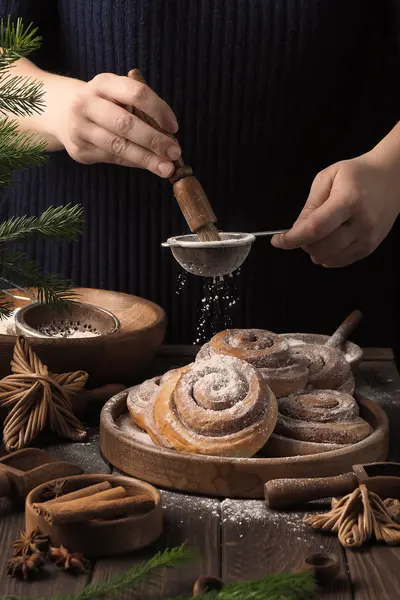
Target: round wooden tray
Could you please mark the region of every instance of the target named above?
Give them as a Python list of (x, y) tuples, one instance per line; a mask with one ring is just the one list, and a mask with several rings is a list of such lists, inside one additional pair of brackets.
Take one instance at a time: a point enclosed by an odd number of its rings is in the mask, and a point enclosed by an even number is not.
[(108, 401), (102, 409), (100, 428), (100, 448), (105, 458), (112, 464), (123, 472), (164, 488), (211, 496), (258, 499), (264, 498), (264, 485), (268, 480), (279, 478), (319, 477), (335, 475), (351, 471), (354, 464), (386, 460), (388, 452), (388, 442), (389, 426), (387, 417), (383, 410), (373, 402), (358, 394), (354, 394), (360, 405), (361, 415), (372, 425), (373, 433), (361, 442), (342, 449), (312, 455), (278, 458), (232, 458), (203, 456), (177, 452), (155, 446), (147, 434), (143, 432), (132, 423), (126, 407), (127, 389)]
[(79, 552), (90, 558), (98, 558), (126, 554), (145, 547), (154, 542), (160, 535), (162, 531), (163, 514), (160, 493), (152, 486), (132, 478), (115, 475), (92, 474), (85, 474), (59, 479), (60, 482), (67, 479), (69, 492), (104, 481), (109, 481), (113, 487), (123, 486), (129, 494), (147, 494), (154, 498), (156, 508), (143, 515), (133, 515), (122, 518), (107, 520), (93, 520), (86, 523), (81, 523), (55, 526), (51, 525), (33, 511), (32, 505), (40, 500), (41, 495), (49, 482), (34, 488), (27, 497), (25, 509), (26, 529), (29, 532), (37, 528), (45, 534), (49, 535), (53, 546), (59, 547), (61, 544), (71, 552)]

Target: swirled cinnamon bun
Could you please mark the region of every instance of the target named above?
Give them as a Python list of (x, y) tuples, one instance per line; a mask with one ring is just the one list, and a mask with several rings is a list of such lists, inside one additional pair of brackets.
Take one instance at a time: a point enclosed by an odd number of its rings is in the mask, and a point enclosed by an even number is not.
[[(154, 420), (154, 401), (161, 388), (171, 377), (175, 377), (176, 373), (181, 373), (185, 369), (174, 369), (167, 372), (162, 376), (155, 377), (145, 381), (141, 384), (134, 387), (129, 391), (127, 399), (127, 408), (134, 423), (144, 431), (150, 430), (155, 431), (157, 430)], [(173, 447), (167, 441), (160, 437), (156, 444), (166, 447)]]
[(200, 360), (214, 355), (225, 355), (234, 356), (246, 361), (256, 367), (274, 393), (277, 398), (289, 395), (305, 388), (308, 378), (309, 360), (293, 355), (287, 341), (282, 337), (267, 330), (253, 329), (236, 329), (223, 331), (217, 334), (199, 350), (196, 360)]
[(308, 363), (308, 380), (307, 387), (311, 389), (328, 389), (346, 392), (352, 394), (355, 388), (355, 380), (350, 366), (343, 353), (335, 348), (316, 344), (303, 344), (291, 348), (292, 355)]
[(144, 419), (134, 409), (129, 411), (135, 423), (146, 431), (156, 444), (173, 448), (178, 451), (208, 455), (244, 457), (251, 457), (263, 446), (270, 436), (275, 426), (277, 417), (277, 403), (273, 393), (253, 366), (242, 360), (229, 356), (217, 356), (197, 361), (182, 372), (179, 370), (168, 377), (167, 381), (157, 383), (159, 389), (154, 393), (149, 393), (147, 406), (151, 416)]
[(341, 448), (345, 445), (353, 444), (362, 441), (372, 432), (371, 427), (360, 415), (357, 401), (350, 394), (333, 390), (315, 390), (307, 392), (297, 393), (285, 398), (279, 399), (278, 404), (279, 413), (274, 433), (263, 452), (271, 456), (292, 456), (306, 454), (312, 454)]

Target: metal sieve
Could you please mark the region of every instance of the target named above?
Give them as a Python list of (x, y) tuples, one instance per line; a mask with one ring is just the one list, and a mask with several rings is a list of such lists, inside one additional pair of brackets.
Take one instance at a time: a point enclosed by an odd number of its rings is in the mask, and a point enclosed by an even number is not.
[(105, 309), (84, 302), (73, 301), (68, 309), (62, 313), (53, 306), (37, 302), (32, 303), (20, 309), (15, 315), (15, 325), (17, 334), (28, 337), (45, 338), (51, 337), (56, 338), (80, 338), (105, 336), (117, 332), (120, 326), (119, 321), (115, 315)]
[(219, 277), (231, 274), (239, 268), (246, 259), (255, 240), (259, 237), (265, 237), (287, 232), (288, 229), (250, 233), (237, 233), (219, 232), (220, 240), (208, 242), (199, 241), (196, 234), (184, 235), (170, 238), (161, 246), (170, 248), (175, 259), (185, 270), (195, 275), (206, 277)]

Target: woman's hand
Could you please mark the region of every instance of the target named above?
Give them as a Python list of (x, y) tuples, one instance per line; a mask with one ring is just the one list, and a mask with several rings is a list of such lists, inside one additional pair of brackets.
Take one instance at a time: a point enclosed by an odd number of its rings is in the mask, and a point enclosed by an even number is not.
[(178, 128), (175, 116), (170, 107), (147, 86), (130, 78), (109, 73), (102, 73), (87, 83), (69, 79), (70, 87), (66, 88), (68, 80), (64, 79), (64, 95), (60, 100), (58, 109), (51, 110), (56, 116), (52, 133), (73, 159), (81, 163), (88, 164), (102, 162), (147, 169), (160, 177), (166, 178), (172, 175), (174, 168), (172, 161), (177, 159), (181, 152), (178, 143), (167, 135), (162, 134), (132, 114), (124, 106), (135, 106), (156, 119), (161, 128), (170, 133), (175, 133)]
[(270, 242), (277, 248), (287, 249), (302, 248), (309, 253), (314, 263), (329, 267), (343, 267), (361, 259), (372, 253), (389, 233), (400, 211), (400, 168), (398, 164), (390, 165), (372, 151), (357, 158), (336, 163), (318, 174), (313, 182), (308, 199), (296, 222), (287, 233), (274, 236)]

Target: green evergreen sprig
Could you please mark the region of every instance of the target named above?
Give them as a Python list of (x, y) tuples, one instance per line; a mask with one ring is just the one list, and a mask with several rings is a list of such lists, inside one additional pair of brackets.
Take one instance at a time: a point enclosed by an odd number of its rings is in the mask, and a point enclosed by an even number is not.
[[(211, 591), (199, 595), (198, 600), (312, 600), (316, 598), (317, 588), (313, 575), (311, 571), (307, 571), (302, 573), (284, 573), (269, 575), (260, 580), (239, 582), (226, 585), (219, 591)], [(180, 597), (167, 600), (191, 600), (187, 597)]]
[[(3, 188), (10, 185), (12, 176), (12, 171), (24, 167), (44, 163), (46, 159), (44, 154), (46, 147), (45, 142), (33, 134), (28, 134), (19, 131), (17, 123), (6, 117), (0, 121), (0, 187)], [(1, 86), (0, 88), (0, 105), (1, 103)]]
[(38, 34), (38, 28), (34, 28), (32, 24), (25, 27), (21, 18), (17, 19), (16, 23), (12, 22), (10, 16), (6, 22), (3, 19), (0, 23), (0, 47), (2, 50), (0, 56), (0, 71), (6, 70), (15, 62), (21, 58), (29, 55), (40, 48), (42, 39)]
[(29, 77), (13, 76), (7, 74), (2, 76), (0, 83), (0, 112), (6, 116), (11, 113), (17, 116), (23, 116), (41, 113), (45, 105), (43, 99), (43, 83), (40, 81), (36, 81)]
[(13, 217), (6, 221), (0, 222), (0, 244), (5, 243), (16, 242), (33, 238), (37, 236), (46, 237), (53, 237), (59, 239), (66, 239), (74, 241), (82, 231), (84, 221), (82, 206), (69, 204), (65, 206), (50, 207), (38, 217), (34, 216), (29, 216)]
[[(37, 301), (55, 305), (59, 310), (68, 309), (71, 302), (75, 296), (72, 282), (54, 274), (45, 274), (36, 262), (30, 260), (22, 253), (0, 246), (0, 277), (5, 280), (11, 282), (16, 279), (21, 287), (37, 288)], [(0, 304), (0, 314), (3, 305)]]
[[(299, 574), (285, 573), (270, 575), (258, 581), (249, 581), (233, 583), (225, 586), (222, 590), (204, 593), (197, 598), (201, 600), (312, 600), (316, 597), (317, 587), (311, 571), (307, 571)], [(87, 586), (83, 591), (63, 596), (53, 596), (50, 600), (106, 600), (113, 599), (124, 591), (133, 589), (146, 582), (148, 586), (152, 584), (152, 578), (156, 571), (165, 568), (181, 568), (196, 558), (197, 553), (183, 545), (157, 554), (148, 561), (140, 564), (120, 575), (110, 580)], [(28, 598), (15, 596), (1, 596), (0, 600), (28, 600)], [(192, 600), (186, 596), (168, 600)]]
[[(19, 76), (13, 76), (10, 71), (16, 61), (29, 55), (40, 47), (41, 38), (31, 24), (26, 28), (20, 18), (14, 23), (9, 19), (0, 21), (0, 114), (5, 115), (0, 121), (0, 189), (11, 184), (13, 170), (45, 162), (46, 142), (36, 135), (21, 131), (17, 122), (11, 119), (9, 115), (26, 116), (42, 112), (44, 107), (42, 82)], [(46, 275), (37, 264), (27, 259), (26, 255), (9, 248), (6, 244), (31, 240), (38, 237), (75, 241), (83, 228), (83, 213), (81, 207), (68, 205), (64, 207), (51, 207), (38, 217), (32, 216), (14, 217), (0, 223), (0, 277), (10, 282), (16, 281), (20, 286), (37, 288), (37, 300), (55, 305), (60, 309), (67, 309), (74, 298), (71, 282), (55, 275)], [(0, 317), (9, 316), (12, 306), (0, 289)]]

